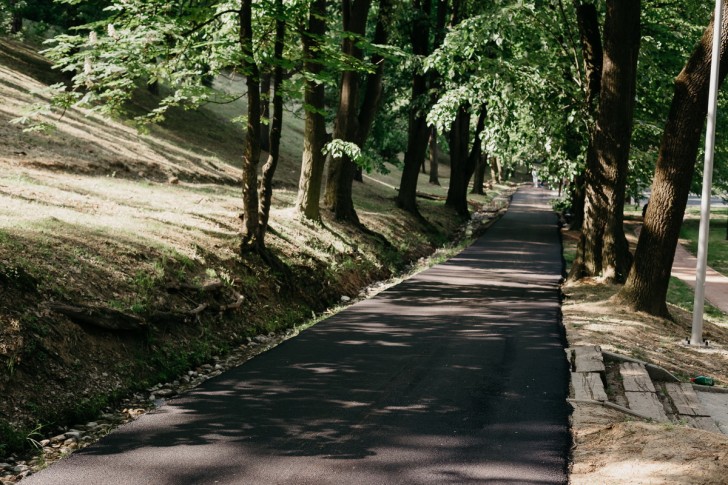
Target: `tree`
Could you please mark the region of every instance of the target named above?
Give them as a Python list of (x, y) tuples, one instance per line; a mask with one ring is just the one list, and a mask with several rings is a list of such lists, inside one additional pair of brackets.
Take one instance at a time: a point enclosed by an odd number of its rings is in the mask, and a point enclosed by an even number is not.
[(260, 71), (253, 55), (252, 6), (252, 0), (243, 0), (239, 14), (240, 20), (240, 43), (242, 54), (242, 69), (246, 74), (247, 96), (247, 122), (243, 163), (243, 212), (242, 216), (243, 224), (241, 249), (244, 253), (250, 249), (260, 251), (263, 247), (263, 240), (258, 237), (259, 215), (258, 211), (257, 170), (260, 157), (260, 136), (261, 114), (260, 85)]
[[(384, 57), (375, 51), (367, 63), (362, 64), (364, 54), (363, 49), (368, 13), (372, 0), (344, 0), (342, 3), (344, 36), (342, 47), (343, 54), (353, 61), (353, 65), (341, 74), (339, 105), (335, 122), (333, 138), (363, 147), (367, 140), (380, 104), (384, 71)], [(359, 223), (352, 200), (352, 185), (356, 170), (355, 163), (347, 153), (342, 152), (340, 157), (330, 156), (325, 197), (325, 204), (333, 210), (336, 219)], [(374, 46), (386, 44), (388, 39), (387, 25), (388, 17), (391, 13), (391, 0), (381, 0), (379, 4), (373, 42)], [(362, 76), (359, 72), (365, 68), (370, 70), (363, 91), (363, 99), (359, 100), (362, 89)]]
[(302, 41), (304, 62), (305, 84), (304, 104), (306, 108), (302, 165), (296, 207), (299, 213), (312, 221), (320, 221), (320, 201), (322, 178), (325, 161), (323, 150), (326, 143), (326, 121), (324, 116), (325, 102), (325, 86), (318, 77), (323, 69), (323, 45), (325, 41), (324, 37), (326, 33), (326, 0), (311, 0), (307, 24), (302, 33)]
[[(675, 250), (695, 168), (702, 128), (707, 114), (713, 23), (712, 19), (698, 44), (675, 80), (672, 102), (663, 134), (652, 187), (652, 194), (636, 250), (634, 262), (625, 284), (616, 297), (621, 302), (636, 310), (660, 316), (668, 316), (666, 297)], [(721, 39), (720, 82), (722, 83), (728, 71), (728, 58), (725, 54), (728, 43), (728, 16), (723, 16), (723, 35)]]
[[(411, 103), (409, 109), (407, 147), (405, 154), (403, 170), (396, 202), (398, 207), (419, 216), (416, 201), (416, 192), (419, 175), (419, 170), (426, 152), (427, 134), (426, 108), (428, 83), (426, 75), (418, 64), (412, 77)], [(430, 22), (431, 0), (413, 0), (413, 7), (411, 29), (411, 39), (413, 54), (422, 59), (430, 53)]]
[(259, 221), (257, 239), (261, 242), (265, 240), (265, 236), (268, 226), (271, 205), (273, 177), (279, 161), (280, 143), (282, 129), (283, 103), (282, 83), (283, 79), (283, 53), (285, 45), (286, 27), (285, 13), (282, 0), (275, 0), (276, 23), (274, 50), (273, 58), (274, 66), (271, 80), (272, 84), (272, 99), (273, 109), (269, 129), (265, 130), (268, 134), (268, 148), (269, 154), (263, 169), (259, 184)]
[[(592, 150), (587, 158), (586, 187), (586, 201), (584, 213), (584, 222), (577, 250), (577, 255), (570, 274), (570, 279), (578, 279), (584, 276), (599, 276), (609, 281), (624, 281), (631, 262), (631, 257), (623, 228), (623, 215), (636, 85), (636, 71), (640, 40), (640, 14), (641, 6), (639, 0), (608, 0), (604, 28), (604, 45), (598, 117), (593, 133)], [(589, 99), (595, 88), (590, 76)]]

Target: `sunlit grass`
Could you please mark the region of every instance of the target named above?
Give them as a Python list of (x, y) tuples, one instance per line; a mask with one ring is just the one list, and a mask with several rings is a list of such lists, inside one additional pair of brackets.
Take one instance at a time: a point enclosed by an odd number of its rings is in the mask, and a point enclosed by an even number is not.
[[(724, 216), (726, 209), (715, 211), (711, 217), (710, 230), (710, 234), (708, 244), (708, 265), (720, 273), (728, 276), (728, 245), (726, 224), (728, 220)], [(685, 246), (692, 254), (696, 255), (698, 245), (700, 220), (689, 213), (690, 217), (685, 219), (682, 225), (680, 233), (680, 238), (686, 241)]]

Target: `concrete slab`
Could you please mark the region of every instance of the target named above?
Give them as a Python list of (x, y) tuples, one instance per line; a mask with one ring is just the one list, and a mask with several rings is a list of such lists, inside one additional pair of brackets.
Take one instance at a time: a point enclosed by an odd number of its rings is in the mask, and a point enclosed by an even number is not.
[(684, 416), (709, 416), (710, 414), (701, 403), (698, 398), (690, 383), (666, 383), (665, 387), (679, 415)]
[(631, 410), (632, 410), (660, 422), (667, 422), (668, 419), (663, 406), (655, 392), (624, 392)]
[(578, 346), (574, 348), (574, 366), (576, 372), (596, 372), (603, 373), (605, 372), (605, 368), (600, 348), (597, 346)]
[(630, 392), (651, 392), (655, 394), (656, 390), (644, 365), (630, 362), (627, 362), (620, 364), (620, 373), (623, 379), (623, 383), (625, 391)]
[(590, 373), (572, 372), (571, 375), (571, 383), (574, 390), (574, 398), (580, 400), (589, 400), (606, 401), (608, 398), (604, 388), (603, 382), (599, 373), (594, 372)]
[(718, 427), (723, 434), (728, 434), (728, 394), (696, 391), (698, 399), (716, 423)]

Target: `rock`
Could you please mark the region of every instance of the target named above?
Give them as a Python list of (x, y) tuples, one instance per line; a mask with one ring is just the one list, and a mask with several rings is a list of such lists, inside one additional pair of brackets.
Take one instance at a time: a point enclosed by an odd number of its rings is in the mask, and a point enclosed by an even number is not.
[(168, 183), (174, 185), (179, 184), (179, 179), (176, 177), (173, 176), (168, 178)]
[(63, 435), (67, 438), (78, 440), (80, 439), (83, 433), (80, 431), (73, 429), (72, 429), (67, 432)]
[(18, 474), (26, 471), (30, 468), (29, 467), (25, 465), (17, 465), (9, 468), (8, 470), (13, 473)]
[[(43, 439), (45, 440), (41, 440), (39, 444), (43, 447), (45, 447), (49, 445), (50, 444), (50, 440), (48, 439)], [(1, 466), (0, 464), (0, 468), (2, 468)]]
[(66, 438), (65, 434), (61, 434), (53, 437), (50, 439), (51, 443), (58, 443), (64, 441)]
[(12, 466), (11, 464), (7, 463), (0, 463), (0, 470), (9, 470)]
[(174, 395), (178, 393), (174, 390), (169, 388), (164, 388), (155, 392), (156, 397), (169, 397)]
[(86, 424), (87, 431), (88, 430), (92, 430), (98, 427), (100, 425), (96, 422), (90, 422)]
[(344, 303), (351, 301), (351, 298), (345, 295), (342, 295), (341, 298), (341, 302), (345, 302)]
[(219, 370), (224, 368), (220, 365), (220, 364), (216, 364), (214, 367), (215, 370)]

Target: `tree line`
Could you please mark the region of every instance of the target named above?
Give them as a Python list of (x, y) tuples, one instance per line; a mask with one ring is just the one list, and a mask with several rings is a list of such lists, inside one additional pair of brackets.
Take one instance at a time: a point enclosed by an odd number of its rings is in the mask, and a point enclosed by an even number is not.
[[(66, 33), (56, 36), (45, 52), (73, 81), (54, 86), (56, 108), (82, 105), (100, 111), (121, 109), (139, 87), (165, 87), (157, 108), (146, 115), (146, 121), (162, 121), (172, 106), (196, 107), (220, 98), (209, 82), (217, 76), (239, 74), (245, 77), (247, 110), (240, 118), (245, 127), (242, 173), (242, 252), (266, 253), (265, 237), (280, 146), (284, 105), (299, 106), (306, 121), (296, 208), (302, 217), (320, 222), (322, 206), (331, 210), (335, 218), (366, 230), (358, 220), (351, 189), (363, 170), (374, 169), (404, 153), (396, 206), (421, 218), (416, 200), (419, 175), (429, 153), (430, 183), (437, 183), (437, 152), (442, 149), (450, 153), (451, 173), (445, 204), (462, 217), (468, 217), (467, 190), (481, 191), (488, 167), (497, 178), (519, 163), (538, 169), (541, 178), (562, 190), (581, 236), (569, 279), (597, 277), (624, 285), (616, 298), (636, 309), (666, 316), (666, 293), (679, 230), (696, 168), (706, 110), (712, 26), (710, 5), (672, 0), (488, 0), (340, 0), (206, 0), (202, 2), (147, 0), (69, 0), (29, 2), (2, 0), (0, 10), (6, 31), (18, 31), (18, 17), (50, 22), (43, 12), (62, 11)], [(638, 196), (652, 183), (652, 195), (635, 255), (631, 255), (623, 229), (623, 209), (629, 198)], [(718, 139), (716, 184), (726, 186), (725, 144)], [(726, 75), (722, 56), (721, 79)], [(261, 167), (261, 152), (268, 152)], [(728, 34), (720, 42), (724, 51)]]

